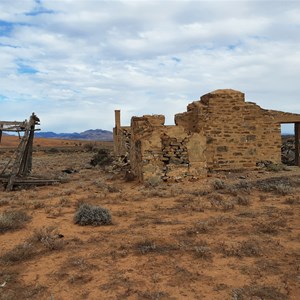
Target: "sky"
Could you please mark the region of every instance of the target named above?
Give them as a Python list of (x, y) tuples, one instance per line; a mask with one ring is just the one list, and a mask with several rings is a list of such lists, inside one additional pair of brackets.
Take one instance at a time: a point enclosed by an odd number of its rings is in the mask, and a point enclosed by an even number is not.
[(230, 88), (244, 92), (247, 101), (255, 102), (264, 108), (300, 113), (300, 1), (242, 1), (227, 1), (223, 0), (197, 1), (179, 0), (175, 1), (131, 0), (110, 1), (94, 0), (0, 0), (0, 120), (26, 120), (33, 111), (40, 117), (42, 131), (69, 132), (79, 132), (89, 129), (100, 129), (111, 130), (114, 125), (114, 109), (121, 109), (121, 125), (129, 125), (131, 117), (147, 114), (165, 114), (167, 124), (174, 124), (174, 114), (186, 111), (187, 104), (216, 89)]

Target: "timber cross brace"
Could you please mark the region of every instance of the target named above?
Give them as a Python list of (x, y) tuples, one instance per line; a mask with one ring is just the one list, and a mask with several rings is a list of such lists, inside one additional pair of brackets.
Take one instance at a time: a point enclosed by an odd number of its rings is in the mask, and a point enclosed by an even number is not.
[[(33, 112), (28, 121), (26, 120), (22, 122), (0, 121), (0, 144), (2, 137), (2, 132), (17, 132), (20, 138), (20, 143), (15, 152), (13, 156), (8, 162), (0, 174), (0, 178), (7, 182), (6, 190), (12, 190), (16, 179), (19, 177), (24, 177), (28, 176), (31, 172), (32, 168), (32, 157), (33, 145), (34, 131), (40, 129), (35, 129), (35, 125), (39, 125), (39, 119)], [(4, 173), (9, 169), (9, 175)], [(23, 136), (21, 137), (19, 132), (23, 132)]]

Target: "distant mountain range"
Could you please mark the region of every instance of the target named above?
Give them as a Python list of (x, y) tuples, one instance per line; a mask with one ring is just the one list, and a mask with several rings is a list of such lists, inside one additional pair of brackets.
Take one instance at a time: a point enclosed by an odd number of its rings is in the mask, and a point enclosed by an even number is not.
[(113, 133), (110, 131), (99, 129), (97, 129), (93, 130), (92, 129), (79, 133), (76, 132), (72, 133), (64, 133), (44, 132), (35, 132), (35, 137), (40, 138), (48, 138), (58, 139), (79, 140), (85, 140), (106, 141), (112, 141), (113, 139)]

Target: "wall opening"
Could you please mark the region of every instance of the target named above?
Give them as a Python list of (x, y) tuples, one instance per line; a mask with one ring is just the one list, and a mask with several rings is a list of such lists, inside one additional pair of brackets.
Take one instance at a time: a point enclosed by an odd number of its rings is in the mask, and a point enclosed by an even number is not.
[(281, 124), (281, 135), (282, 139), (281, 154), (281, 159), (282, 163), (291, 166), (300, 166), (299, 151), (300, 126), (300, 123), (285, 123)]

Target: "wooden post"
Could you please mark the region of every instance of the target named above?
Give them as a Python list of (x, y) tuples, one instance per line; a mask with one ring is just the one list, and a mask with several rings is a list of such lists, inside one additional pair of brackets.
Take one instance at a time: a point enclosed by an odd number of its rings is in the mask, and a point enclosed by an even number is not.
[(121, 127), (120, 110), (115, 110), (115, 128), (113, 130), (114, 148), (114, 153), (117, 157), (120, 153), (119, 154), (120, 141), (120, 136), (119, 132)]
[(120, 112), (120, 110), (115, 110), (115, 127), (117, 130), (120, 129), (121, 125)]
[(296, 165), (300, 167), (300, 123), (298, 122), (299, 123), (295, 123), (295, 165)]
[(34, 130), (35, 126), (33, 124), (30, 129), (29, 136), (26, 145), (23, 155), (21, 163), (19, 170), (18, 175), (25, 176), (26, 176), (30, 174), (32, 169), (32, 158), (33, 146)]

